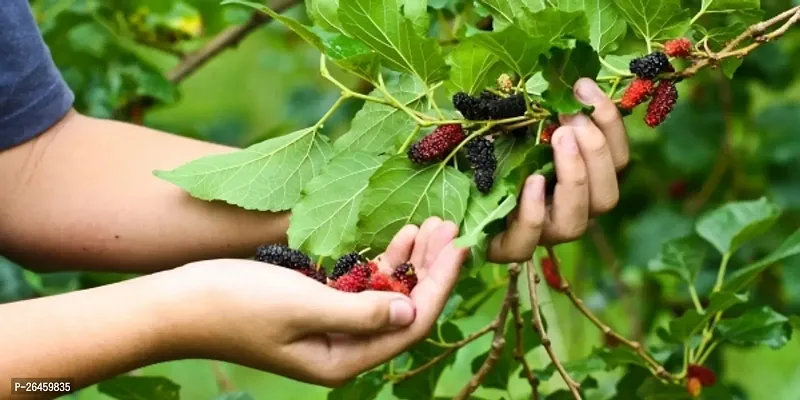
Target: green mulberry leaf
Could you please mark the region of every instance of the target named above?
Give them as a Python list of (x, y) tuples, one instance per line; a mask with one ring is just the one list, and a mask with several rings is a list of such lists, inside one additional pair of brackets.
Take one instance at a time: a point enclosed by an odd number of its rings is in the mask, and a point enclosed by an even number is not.
[(773, 349), (777, 349), (786, 345), (791, 337), (792, 330), (787, 317), (766, 306), (758, 309), (749, 311), (740, 316), (730, 319), (723, 319), (717, 324), (716, 331), (725, 339), (735, 344), (744, 345), (766, 345)]
[(728, 203), (700, 217), (696, 224), (696, 230), (698, 234), (710, 243), (722, 254), (732, 254), (744, 243), (766, 232), (776, 221), (781, 213), (780, 207), (763, 197), (757, 200), (749, 201), (743, 201)]
[(290, 134), (267, 140), (244, 149), (224, 154), (212, 155), (195, 160), (170, 171), (154, 171), (155, 175), (182, 188), (198, 199), (207, 200), (221, 200), (249, 210), (270, 211), (278, 211), (290, 209), (300, 198), (301, 190), (305, 184), (318, 175), (331, 156), (331, 150), (326, 138), (313, 128), (306, 128)]
[(423, 37), (415, 31), (414, 23), (401, 14), (400, 8), (401, 4), (398, 0), (340, 0), (339, 9), (339, 18), (346, 31), (354, 38), (362, 41), (383, 57), (384, 65), (391, 69), (415, 75), (425, 82), (430, 83), (445, 79), (448, 75), (449, 69), (442, 56), (440, 47), (435, 39)]
[(350, 152), (340, 154), (332, 160), (319, 176), (311, 180), (304, 189), (305, 195), (299, 203), (293, 207), (288, 233), (290, 246), (320, 256), (338, 257), (350, 251), (356, 240), (356, 227), (360, 205), (370, 177), (387, 157), (381, 157), (362, 152)]
[(396, 233), (406, 224), (420, 224), (429, 217), (434, 216), (460, 224), (465, 214), (471, 182), (465, 175), (452, 167), (439, 164), (422, 167), (412, 164), (405, 155), (398, 155), (390, 159), (379, 168), (371, 178), (362, 205), (359, 224), (360, 237), (359, 244), (377, 249), (384, 249)]

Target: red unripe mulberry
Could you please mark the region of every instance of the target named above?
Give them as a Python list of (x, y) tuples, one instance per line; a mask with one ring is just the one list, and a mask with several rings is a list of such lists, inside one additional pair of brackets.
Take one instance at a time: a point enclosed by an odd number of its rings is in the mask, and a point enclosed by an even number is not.
[(706, 387), (713, 386), (716, 382), (716, 374), (710, 369), (702, 365), (694, 364), (689, 364), (687, 371), (687, 376), (690, 378), (694, 378), (698, 379), (701, 384)]
[(458, 124), (440, 125), (434, 132), (426, 136), (419, 141), (410, 146), (407, 153), (409, 159), (414, 163), (421, 164), (442, 160), (460, 143), (466, 138), (462, 127)]
[(674, 81), (670, 80), (661, 80), (654, 90), (652, 99), (648, 105), (647, 112), (644, 119), (646, 124), (651, 127), (655, 127), (661, 124), (667, 117), (672, 110), (678, 98), (678, 93)]
[(630, 110), (647, 100), (647, 99), (652, 93), (655, 86), (653, 81), (649, 79), (635, 78), (631, 83), (622, 96), (620, 104), (624, 109)]
[(542, 259), (541, 263), (542, 265), (542, 270), (545, 280), (550, 287), (555, 290), (559, 291), (563, 291), (562, 286), (562, 280), (559, 272), (558, 267), (552, 259), (548, 257)]
[(680, 38), (676, 39), (667, 41), (664, 45), (664, 52), (667, 56), (683, 58), (689, 57), (691, 54), (692, 45), (690, 41), (686, 38)]
[(547, 144), (551, 143), (552, 137), (555, 132), (560, 125), (556, 122), (552, 122), (545, 126), (541, 133), (540, 138), (540, 143), (544, 143)]
[(350, 269), (350, 271), (340, 277), (336, 280), (329, 283), (331, 287), (344, 292), (360, 292), (366, 290), (369, 285), (370, 278), (372, 274), (368, 265), (364, 264), (358, 264)]

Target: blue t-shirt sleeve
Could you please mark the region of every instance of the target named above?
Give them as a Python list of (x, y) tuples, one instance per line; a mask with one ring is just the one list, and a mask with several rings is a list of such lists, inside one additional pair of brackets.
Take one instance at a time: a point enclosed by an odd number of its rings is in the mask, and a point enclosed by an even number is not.
[(0, 8), (0, 150), (9, 148), (28, 140), (45, 131), (65, 115), (73, 105), (74, 95), (56, 67), (35, 21), (28, 0), (2, 0), (3, 4)]

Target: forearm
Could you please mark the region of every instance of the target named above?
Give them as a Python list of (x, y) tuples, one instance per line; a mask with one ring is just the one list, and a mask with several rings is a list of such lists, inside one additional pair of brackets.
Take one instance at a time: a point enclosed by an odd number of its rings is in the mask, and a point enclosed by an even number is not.
[(178, 349), (170, 343), (181, 338), (175, 315), (176, 306), (180, 301), (182, 287), (169, 287), (157, 274), (102, 287), (50, 297), (0, 305), (0, 319), (4, 327), (0, 333), (0, 380), (0, 399), (9, 397), (11, 378), (65, 378), (74, 380), (73, 389), (88, 386), (97, 382), (140, 367), (173, 358), (181, 358)]
[(261, 243), (285, 241), (289, 213), (267, 213), (247, 211), (230, 205), (193, 199), (179, 188), (152, 175), (154, 169), (171, 169), (197, 158), (235, 149), (164, 133), (126, 123), (88, 118), (73, 113), (48, 132), (37, 139), (0, 154), (0, 248), (0, 254), (4, 253), (27, 267), (40, 270), (74, 269), (149, 272), (173, 267), (201, 259), (249, 256)]

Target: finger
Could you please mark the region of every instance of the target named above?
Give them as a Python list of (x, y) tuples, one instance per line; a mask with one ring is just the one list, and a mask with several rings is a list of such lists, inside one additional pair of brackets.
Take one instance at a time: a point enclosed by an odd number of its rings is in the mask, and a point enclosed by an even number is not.
[(602, 133), (592, 121), (592, 120), (583, 114), (579, 113), (571, 116), (561, 116), (562, 124), (572, 127), (583, 159), (585, 163), (589, 181), (590, 216), (596, 216), (607, 212), (617, 205), (619, 198), (619, 192), (615, 168), (606, 140)]
[(599, 88), (595, 82), (587, 78), (582, 78), (578, 80), (574, 86), (575, 95), (583, 104), (594, 106), (595, 110), (592, 114), (592, 118), (595, 122), (606, 138), (613, 162), (616, 170), (619, 171), (628, 164), (630, 155), (629, 150), (628, 139), (623, 121), (618, 109), (611, 99)]
[(424, 258), (420, 264), (413, 264), (416, 266), (421, 266), (424, 272), (436, 259), (446, 245), (457, 236), (458, 228), (452, 221), (447, 221), (439, 224), (427, 239), (426, 249)]
[(498, 263), (521, 262), (530, 259), (538, 243), (541, 234), (546, 212), (545, 197), (545, 178), (541, 175), (532, 175), (526, 180), (516, 218), (512, 219), (507, 229), (493, 238), (490, 244), (489, 255), (490, 260)]
[(313, 310), (309, 310), (302, 320), (300, 330), (307, 333), (337, 333), (360, 334), (374, 334), (404, 327), (412, 323), (415, 317), (415, 307), (408, 297), (397, 293), (377, 291), (366, 291), (358, 293), (348, 293), (331, 289), (318, 292), (307, 302)]
[(416, 238), (414, 246), (414, 249), (410, 258), (403, 261), (403, 262), (408, 261), (414, 266), (419, 268), (423, 267), (427, 249), (428, 241), (432, 234), (442, 223), (441, 218), (433, 216), (424, 221)]
[(386, 251), (377, 258), (379, 268), (383, 271), (391, 271), (394, 267), (403, 263), (409, 260), (413, 250), (416, 237), (419, 231), (418, 227), (414, 225), (406, 225), (397, 233), (387, 247)]
[(589, 202), (588, 177), (585, 164), (581, 156), (572, 127), (568, 126), (560, 126), (553, 135), (555, 168), (557, 176), (557, 183), (555, 187), (551, 209), (547, 216), (542, 235), (546, 243), (553, 244), (574, 240), (582, 235), (586, 228), (588, 222), (589, 212), (588, 208)]
[(337, 366), (337, 373), (346, 376), (351, 376), (385, 362), (426, 337), (436, 321), (458, 279), (460, 268), (466, 258), (468, 249), (456, 247), (451, 240), (442, 250), (434, 262), (430, 265), (428, 276), (420, 281), (411, 295), (416, 307), (416, 316), (413, 323), (405, 328), (395, 331), (369, 337), (357, 338), (337, 338), (332, 341), (329, 363)]

